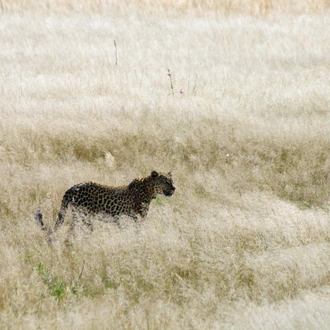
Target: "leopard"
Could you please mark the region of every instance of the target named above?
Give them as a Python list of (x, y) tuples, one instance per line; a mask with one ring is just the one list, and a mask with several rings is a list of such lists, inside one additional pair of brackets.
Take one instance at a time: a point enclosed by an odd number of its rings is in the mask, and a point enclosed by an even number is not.
[[(134, 220), (135, 223), (139, 223), (146, 218), (152, 200), (159, 195), (164, 195), (171, 198), (176, 189), (173, 184), (171, 172), (167, 173), (158, 172), (153, 170), (150, 175), (139, 179), (135, 179), (126, 186), (113, 187), (91, 182), (85, 182), (77, 184), (68, 189), (64, 194), (56, 221), (54, 227), (54, 231), (57, 231), (64, 223), (67, 211), (70, 207), (72, 216), (71, 229), (81, 217), (83, 223), (92, 231), (94, 229), (91, 220), (93, 218), (107, 222), (115, 222), (120, 228), (120, 217), (126, 216)], [(36, 217), (36, 221), (43, 230), (49, 231), (45, 226), (42, 219), (42, 213), (37, 210)]]

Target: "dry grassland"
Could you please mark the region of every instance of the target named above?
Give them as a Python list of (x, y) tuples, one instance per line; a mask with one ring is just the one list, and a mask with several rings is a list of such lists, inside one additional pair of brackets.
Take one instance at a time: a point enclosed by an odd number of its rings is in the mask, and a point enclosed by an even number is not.
[[(329, 211), (330, 155), (330, 20), (327, 1), (297, 1), (287, 5), (282, 1), (205, 1), (182, 1), (178, 11), (170, 0), (148, 7), (149, 1), (139, 1), (137, 6), (106, 1), (1, 1), (0, 20), (0, 192), (0, 329), (328, 329), (330, 325), (330, 219)], [(34, 222), (34, 211), (41, 209), (49, 226), (53, 226), (64, 191), (77, 182), (93, 181), (110, 185), (125, 185), (134, 178), (147, 175), (153, 170), (172, 171), (176, 192), (172, 198), (160, 197), (152, 202), (147, 219), (137, 231), (132, 225), (120, 231), (115, 225), (98, 223), (92, 235), (79, 230), (72, 246), (63, 245), (68, 229), (68, 221), (57, 233), (58, 244), (47, 246), (47, 239)]]

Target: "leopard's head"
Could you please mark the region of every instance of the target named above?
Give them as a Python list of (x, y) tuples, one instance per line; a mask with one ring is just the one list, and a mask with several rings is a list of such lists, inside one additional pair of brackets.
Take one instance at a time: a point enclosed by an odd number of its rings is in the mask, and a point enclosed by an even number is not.
[(155, 171), (151, 171), (151, 179), (153, 180), (154, 186), (154, 197), (155, 199), (158, 194), (164, 194), (164, 195), (169, 197), (173, 195), (176, 188), (174, 187), (171, 175), (171, 172), (167, 173), (168, 174), (163, 173), (159, 173)]

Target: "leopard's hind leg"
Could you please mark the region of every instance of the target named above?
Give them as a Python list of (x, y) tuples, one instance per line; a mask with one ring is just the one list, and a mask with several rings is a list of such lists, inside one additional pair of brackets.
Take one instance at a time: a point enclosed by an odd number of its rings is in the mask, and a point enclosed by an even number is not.
[(71, 219), (71, 221), (67, 239), (66, 242), (70, 242), (76, 235), (77, 229), (77, 227), (81, 229), (82, 229), (80, 225), (82, 224), (87, 227), (89, 232), (93, 232), (94, 228), (93, 225), (92, 220), (89, 215), (87, 210), (75, 206), (71, 206), (72, 221)]
[(81, 211), (80, 213), (82, 220), (83, 224), (88, 228), (90, 232), (93, 232), (94, 230), (94, 228), (91, 217), (88, 213), (87, 211)]
[(60, 210), (58, 214), (57, 219), (54, 226), (54, 230), (56, 230), (60, 227), (61, 227), (64, 222), (67, 210), (69, 205), (69, 201), (67, 199), (65, 194), (62, 200)]

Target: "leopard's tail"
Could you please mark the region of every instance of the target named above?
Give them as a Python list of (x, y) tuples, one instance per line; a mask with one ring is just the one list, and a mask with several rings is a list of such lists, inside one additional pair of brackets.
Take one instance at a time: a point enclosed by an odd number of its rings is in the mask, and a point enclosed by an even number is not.
[(35, 220), (38, 225), (41, 229), (41, 230), (45, 232), (49, 238), (47, 241), (47, 242), (49, 245), (53, 245), (56, 241), (57, 242), (56, 238), (52, 229), (46, 226), (43, 221), (43, 215), (41, 211), (39, 210), (38, 210), (35, 215)]
[(49, 234), (53, 233), (52, 232), (52, 230), (46, 226), (45, 225), (43, 221), (43, 215), (41, 211), (39, 210), (38, 209), (35, 215), (35, 220), (38, 225), (41, 229), (41, 230), (45, 231)]

